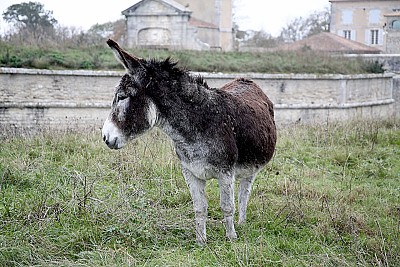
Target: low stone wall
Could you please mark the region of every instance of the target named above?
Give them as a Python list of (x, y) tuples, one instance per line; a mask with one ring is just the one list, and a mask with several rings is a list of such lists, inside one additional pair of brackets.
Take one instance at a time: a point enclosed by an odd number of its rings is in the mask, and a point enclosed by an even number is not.
[(122, 72), (94, 71), (65, 71), (41, 70), (6, 68), (0, 68), (0, 125), (15, 128), (35, 128), (39, 127), (58, 128), (100, 128), (102, 122), (108, 114), (114, 88), (117, 84)]
[[(114, 89), (123, 73), (116, 71), (71, 71), (0, 68), (0, 126), (4, 127), (21, 128), (47, 127), (52, 128), (91, 128), (100, 129), (104, 120), (108, 114)], [(278, 125), (288, 124), (297, 122), (316, 123), (331, 121), (357, 119), (388, 118), (399, 114), (398, 99), (395, 106), (394, 96), (399, 95), (399, 89), (393, 93), (393, 74), (347, 75), (310, 75), (288, 74), (258, 74), (254, 73), (232, 74), (201, 73), (211, 87), (219, 87), (237, 77), (245, 77), (253, 79), (259, 85), (275, 104), (276, 116), (276, 121)]]
[(400, 75), (395, 75), (393, 78), (393, 93), (392, 95), (395, 102), (394, 103), (394, 117), (400, 118)]
[[(388, 118), (396, 115), (395, 101), (393, 98), (393, 74), (336, 75), (287, 74), (252, 74), (250, 73), (241, 75), (250, 78), (257, 82), (274, 103), (276, 111), (276, 121), (280, 124), (289, 124), (294, 122), (317, 123), (329, 121), (337, 121), (358, 119)], [(206, 78), (209, 83), (216, 86), (220, 86), (238, 76), (229, 74), (207, 74)]]

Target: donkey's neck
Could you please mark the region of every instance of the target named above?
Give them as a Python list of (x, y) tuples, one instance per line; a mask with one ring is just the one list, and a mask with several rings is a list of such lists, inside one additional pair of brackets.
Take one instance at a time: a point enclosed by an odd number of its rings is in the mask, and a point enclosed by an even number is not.
[(153, 100), (158, 112), (158, 119), (157, 124), (174, 142), (193, 142), (199, 137), (198, 134), (204, 131), (207, 126), (208, 117), (213, 115), (213, 111), (215, 108), (214, 97), (215, 99), (215, 90), (211, 89), (203, 82), (201, 78), (194, 78), (187, 74), (178, 79), (170, 81), (166, 83), (160, 83), (158, 92), (152, 96)]

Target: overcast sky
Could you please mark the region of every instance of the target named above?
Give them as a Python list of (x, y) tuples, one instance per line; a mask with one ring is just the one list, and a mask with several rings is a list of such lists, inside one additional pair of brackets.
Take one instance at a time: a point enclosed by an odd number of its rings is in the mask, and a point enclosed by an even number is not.
[[(319, 11), (330, 6), (329, 0), (309, 0), (305, 1), (297, 0), (280, 0), (276, 1), (268, 0), (234, 0), (234, 7), (235, 18), (241, 30), (263, 30), (275, 36), (279, 35), (282, 28), (294, 18), (300, 16), (305, 17), (314, 11)], [(103, 23), (116, 20), (122, 17), (120, 12), (140, 1), (138, 0), (116, 0), (110, 1), (88, 0), (70, 0), (66, 1), (60, 0), (27, 0), (23, 1), (17, 0), (0, 0), (0, 9), (1, 15), (11, 5), (30, 1), (43, 3), (45, 10), (52, 10), (54, 18), (58, 20), (59, 24), (63, 26), (72, 26), (86, 30), (96, 23)], [(0, 21), (0, 32), (4, 32), (6, 28), (4, 21)]]

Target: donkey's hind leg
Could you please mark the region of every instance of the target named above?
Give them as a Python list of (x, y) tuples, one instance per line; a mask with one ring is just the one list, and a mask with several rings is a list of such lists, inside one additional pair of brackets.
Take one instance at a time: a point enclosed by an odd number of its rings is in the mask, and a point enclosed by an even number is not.
[(245, 222), (246, 218), (247, 206), (253, 182), (257, 174), (253, 174), (253, 175), (246, 177), (245, 177), (240, 180), (238, 191), (238, 196), (239, 216), (238, 223), (241, 224)]
[(233, 240), (237, 238), (236, 232), (234, 226), (235, 201), (234, 200), (234, 189), (235, 185), (234, 180), (234, 176), (230, 174), (222, 174), (218, 179), (220, 190), (220, 203), (221, 209), (224, 214), (225, 225), (226, 229), (226, 235), (228, 239)]

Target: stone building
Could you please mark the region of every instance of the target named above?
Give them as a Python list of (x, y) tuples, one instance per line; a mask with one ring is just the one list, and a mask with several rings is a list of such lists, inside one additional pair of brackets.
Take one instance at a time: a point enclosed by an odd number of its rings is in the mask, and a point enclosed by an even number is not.
[[(330, 0), (331, 4), (331, 18), (330, 31), (341, 36), (379, 49), (386, 52), (395, 53), (399, 53), (399, 47), (397, 52), (393, 50), (393, 42), (398, 43), (398, 30), (395, 28), (398, 27), (398, 22), (393, 15), (400, 15), (400, 1), (388, 0)], [(396, 27), (393, 28), (393, 23)]]
[(400, 12), (393, 12), (395, 13), (391, 13), (385, 14), (386, 20), (385, 32), (387, 33), (386, 38), (386, 53), (391, 54), (400, 54)]
[(228, 51), (233, 49), (232, 4), (232, 0), (143, 0), (121, 12), (126, 17), (127, 27), (126, 42), (128, 47), (139, 46), (173, 49), (206, 50), (213, 49), (217, 50)]

